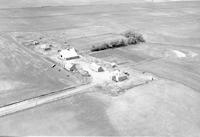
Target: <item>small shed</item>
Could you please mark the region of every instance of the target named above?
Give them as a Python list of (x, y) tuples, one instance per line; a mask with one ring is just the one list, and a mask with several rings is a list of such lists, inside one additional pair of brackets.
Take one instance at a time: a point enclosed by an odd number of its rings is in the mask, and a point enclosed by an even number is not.
[(70, 63), (66, 62), (68, 63), (65, 63), (64, 67), (66, 70), (71, 71), (73, 72), (77, 70), (76, 64)]
[(42, 49), (48, 51), (46, 50), (51, 50), (52, 45), (48, 44), (41, 44), (40, 47)]
[(78, 71), (82, 76), (86, 77), (90, 77), (91, 76), (88, 71), (87, 71), (83, 69), (79, 69)]
[(35, 40), (33, 40), (32, 43), (34, 45), (39, 45), (39, 41)]
[(90, 66), (93, 71), (99, 72), (103, 72), (104, 71), (103, 67), (102, 67), (95, 63), (92, 63), (91, 66)]
[(66, 48), (68, 49), (64, 49), (59, 52), (61, 58), (67, 60), (69, 60), (79, 58), (79, 56), (75, 49), (73, 48)]
[(111, 63), (112, 68), (116, 68), (117, 66), (118, 65), (114, 62)]
[(128, 77), (125, 73), (123, 73), (118, 70), (117, 70), (113, 73), (112, 78), (112, 80), (116, 82), (120, 82), (125, 80), (129, 78)]

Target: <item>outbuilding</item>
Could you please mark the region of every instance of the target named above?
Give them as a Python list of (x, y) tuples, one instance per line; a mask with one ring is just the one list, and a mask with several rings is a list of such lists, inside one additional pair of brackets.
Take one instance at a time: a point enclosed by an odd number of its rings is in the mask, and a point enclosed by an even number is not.
[(32, 43), (34, 45), (39, 45), (40, 42), (36, 40), (33, 40)]
[(120, 82), (125, 80), (129, 78), (128, 77), (125, 73), (123, 73), (118, 70), (117, 70), (113, 73), (112, 78), (112, 80), (116, 82)]
[(92, 63), (90, 66), (93, 71), (99, 72), (103, 72), (104, 71), (103, 67), (102, 67), (99, 65), (95, 63)]
[(73, 48), (66, 48), (68, 49), (64, 49), (59, 52), (60, 59), (61, 58), (65, 60), (69, 60), (79, 58), (79, 56), (75, 49)]
[(82, 76), (86, 77), (90, 77), (91, 76), (88, 71), (85, 70), (81, 68), (79, 68), (78, 71)]
[(40, 48), (46, 51), (49, 50), (51, 50), (52, 45), (48, 44), (42, 44), (41, 43)]
[(65, 63), (64, 68), (69, 71), (72, 71), (73, 72), (77, 70), (76, 64), (72, 63), (67, 63), (69, 62)]
[(112, 68), (116, 68), (117, 66), (118, 65), (114, 62), (111, 63)]

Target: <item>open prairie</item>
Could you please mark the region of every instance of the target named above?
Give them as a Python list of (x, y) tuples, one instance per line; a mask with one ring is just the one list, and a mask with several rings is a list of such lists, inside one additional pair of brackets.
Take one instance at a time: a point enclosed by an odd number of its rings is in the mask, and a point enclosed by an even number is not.
[[(51, 66), (55, 63), (48, 60), (44, 55), (40, 54), (23, 44), (28, 41), (43, 38), (47, 41), (53, 41), (62, 46), (65, 42), (74, 47), (82, 54), (86, 54), (108, 62), (114, 62), (121, 68), (129, 70), (136, 70), (154, 75), (159, 79), (128, 90), (123, 94), (115, 97), (103, 93), (101, 89), (93, 87), (83, 90), (90, 93), (83, 93), (74, 96), (9, 115), (0, 117), (0, 135), (12, 135), (16, 136), (27, 135), (61, 135), (108, 136), (108, 135), (139, 136), (200, 136), (200, 55), (200, 1), (173, 1), (159, 2), (132, 0), (126, 0), (122, 1), (116, 0), (64, 0), (58, 1), (54, 0), (48, 1), (34, 0), (13, 0), (9, 3), (5, 0), (1, 0), (0, 3), (0, 74), (0, 107), (14, 102), (23, 100), (73, 86), (77, 86), (82, 84), (80, 80), (73, 73), (66, 71), (59, 67), (52, 69)], [(97, 52), (91, 52), (91, 47), (99, 42), (103, 42), (122, 37), (121, 33), (127, 30), (134, 30), (142, 34), (146, 42), (142, 44), (128, 46), (114, 49), (104, 50)]]
[[(80, 84), (76, 78), (72, 75), (63, 70), (59, 71), (58, 72), (59, 68), (51, 69), (52, 62), (50, 62), (37, 55), (32, 52), (28, 51), (22, 47), (18, 45), (10, 39), (4, 36), (0, 36), (0, 41), (1, 41), (0, 45), (1, 53), (0, 51), (1, 59), (0, 64), (1, 68), (0, 75), (0, 107), (17, 102), (45, 94), (49, 93), (53, 91), (59, 90)], [(68, 78), (67, 75), (71, 75)]]

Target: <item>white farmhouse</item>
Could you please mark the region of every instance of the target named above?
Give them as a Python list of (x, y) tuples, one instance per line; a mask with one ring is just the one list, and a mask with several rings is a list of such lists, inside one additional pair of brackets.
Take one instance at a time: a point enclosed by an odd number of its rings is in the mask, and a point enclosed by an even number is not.
[(59, 54), (60, 58), (61, 58), (65, 60), (69, 60), (79, 58), (79, 56), (74, 48), (67, 48), (69, 49), (64, 49), (59, 52)]

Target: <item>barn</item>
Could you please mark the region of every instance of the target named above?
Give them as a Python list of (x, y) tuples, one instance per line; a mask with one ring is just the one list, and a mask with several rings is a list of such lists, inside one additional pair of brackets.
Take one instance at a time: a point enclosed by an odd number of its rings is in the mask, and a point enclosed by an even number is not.
[(92, 63), (90, 67), (91, 69), (92, 70), (98, 72), (103, 72), (104, 71), (103, 67), (102, 67), (95, 63)]
[(74, 71), (72, 72), (77, 71), (77, 69), (76, 64), (70, 63), (67, 62), (67, 64), (66, 62), (64, 68), (69, 71)]
[(123, 73), (118, 70), (117, 70), (113, 73), (112, 78), (112, 80), (116, 82), (120, 82), (125, 80), (129, 78), (128, 77), (127, 75)]

